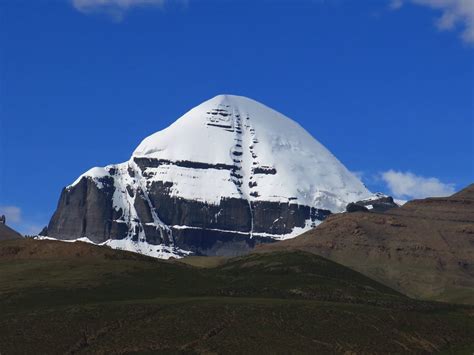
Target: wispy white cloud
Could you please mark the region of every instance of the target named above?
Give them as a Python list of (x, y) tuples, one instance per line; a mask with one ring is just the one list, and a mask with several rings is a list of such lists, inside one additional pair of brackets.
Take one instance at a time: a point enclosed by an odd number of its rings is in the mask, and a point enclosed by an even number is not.
[(381, 175), (382, 180), (386, 183), (390, 191), (395, 197), (403, 199), (432, 197), (438, 197), (452, 195), (455, 191), (455, 185), (450, 183), (444, 183), (434, 177), (425, 177), (416, 175), (410, 172), (404, 172), (392, 170), (385, 171)]
[(23, 216), (22, 209), (19, 207), (11, 205), (0, 205), (0, 216), (5, 214), (7, 225), (24, 235), (36, 235), (43, 229), (46, 224), (42, 224), (39, 220), (32, 222), (30, 219), (26, 220)]
[(168, 0), (72, 0), (73, 6), (79, 11), (86, 14), (93, 13), (105, 13), (113, 17), (115, 20), (120, 21), (123, 17), (126, 11), (133, 7), (163, 7)]
[(8, 224), (9, 223), (20, 223), (22, 219), (21, 209), (19, 207), (15, 206), (8, 206), (2, 205), (4, 206), (0, 206), (0, 215), (5, 215)]
[(392, 0), (389, 6), (391, 9), (395, 10), (401, 8), (403, 5), (403, 1), (401, 0)]
[(365, 173), (362, 171), (351, 171), (352, 174), (356, 176), (359, 180), (363, 180)]
[(391, 0), (390, 5), (389, 5), (391, 9), (396, 10), (400, 9), (404, 3), (409, 3), (417, 5), (424, 6), (440, 11), (440, 16), (437, 18), (436, 23), (437, 28), (442, 31), (449, 30), (453, 30), (459, 27), (462, 28), (461, 33), (462, 39), (467, 43), (474, 44), (474, 0)]

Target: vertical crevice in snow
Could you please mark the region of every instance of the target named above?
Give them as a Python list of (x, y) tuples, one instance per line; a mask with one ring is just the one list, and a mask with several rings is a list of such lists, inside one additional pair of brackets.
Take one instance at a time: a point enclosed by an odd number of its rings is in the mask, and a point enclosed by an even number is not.
[(242, 164), (243, 160), (242, 137), (242, 130), (241, 119), (239, 111), (232, 108), (232, 124), (235, 135), (234, 136), (234, 143), (230, 149), (230, 153), (234, 168), (231, 173), (231, 179), (235, 186), (240, 196), (243, 197), (243, 180)]
[[(232, 107), (231, 111), (232, 113), (232, 119), (235, 136), (234, 137), (234, 144), (231, 149), (231, 157), (233, 161), (234, 169), (231, 174), (231, 178), (237, 189), (240, 196), (248, 202), (250, 217), (250, 237), (253, 238), (254, 219), (253, 212), (253, 208), (248, 190), (248, 183), (246, 177), (249, 173), (249, 167), (244, 165), (248, 160), (246, 146), (246, 135), (244, 134), (248, 126), (247, 123), (243, 126), (242, 121), (242, 115), (238, 108)], [(245, 119), (248, 120), (248, 115)]]
[(246, 141), (246, 145), (248, 148), (248, 153), (252, 159), (247, 159), (247, 161), (250, 165), (246, 167), (248, 175), (247, 184), (246, 188), (248, 189), (247, 198), (249, 205), (251, 216), (251, 232), (250, 237), (253, 238), (254, 224), (254, 213), (253, 202), (258, 196), (258, 191), (252, 191), (257, 185), (253, 172), (253, 167), (258, 163), (256, 160), (257, 157), (253, 150), (256, 141), (255, 134), (255, 129), (251, 126), (250, 121), (250, 116), (247, 112), (245, 128), (248, 133), (250, 133), (245, 136), (250, 138), (250, 141)]

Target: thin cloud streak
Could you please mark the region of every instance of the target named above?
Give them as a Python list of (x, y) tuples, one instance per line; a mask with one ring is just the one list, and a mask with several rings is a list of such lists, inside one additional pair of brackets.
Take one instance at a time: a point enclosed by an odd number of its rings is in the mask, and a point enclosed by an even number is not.
[(162, 8), (168, 0), (72, 0), (72, 6), (83, 14), (100, 13), (104, 13), (110, 16), (119, 23), (123, 18), (125, 13), (130, 9), (134, 7), (157, 7)]
[(22, 215), (21, 210), (19, 207), (15, 206), (8, 206), (2, 205), (4, 206), (0, 206), (0, 215), (5, 215), (8, 224), (9, 223), (20, 223), (22, 219)]
[(389, 7), (393, 10), (399, 10), (405, 3), (409, 3), (430, 8), (441, 11), (441, 16), (436, 21), (436, 27), (441, 31), (450, 31), (460, 27), (462, 28), (461, 33), (461, 37), (463, 41), (470, 44), (474, 44), (474, 0), (391, 0)]
[(391, 193), (396, 197), (402, 199), (433, 197), (439, 197), (452, 195), (455, 191), (455, 185), (450, 183), (443, 183), (438, 178), (432, 177), (425, 177), (416, 175), (410, 172), (404, 172), (392, 170), (389, 170), (381, 173), (381, 178), (386, 184)]

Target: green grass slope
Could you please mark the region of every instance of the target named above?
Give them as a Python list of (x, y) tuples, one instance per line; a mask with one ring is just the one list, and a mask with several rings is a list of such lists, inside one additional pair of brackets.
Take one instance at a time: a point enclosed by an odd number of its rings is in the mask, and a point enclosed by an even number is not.
[(251, 255), (232, 259), (213, 267), (193, 267), (177, 261), (161, 261), (130, 253), (85, 244), (23, 240), (0, 242), (0, 350), (1, 354), (110, 353), (264, 353), (398, 353), (405, 352), (428, 353), (439, 351), (468, 351), (474, 348), (474, 308), (415, 301), (352, 270), (318, 256), (303, 252), (282, 252)]

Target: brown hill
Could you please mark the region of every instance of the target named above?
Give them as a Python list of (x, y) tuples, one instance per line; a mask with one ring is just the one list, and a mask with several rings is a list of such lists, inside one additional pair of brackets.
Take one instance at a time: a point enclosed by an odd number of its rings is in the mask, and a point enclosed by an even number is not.
[(154, 261), (160, 261), (158, 260), (141, 254), (119, 250), (115, 250), (105, 246), (99, 246), (82, 242), (67, 242), (48, 240), (36, 240), (29, 238), (22, 238), (22, 240), (18, 240), (4, 241), (0, 243), (0, 261), (11, 260), (62, 260), (66, 259), (71, 261), (80, 260), (90, 261), (91, 259), (100, 260), (131, 260)]
[(430, 198), (408, 202), (402, 207), (381, 213), (361, 212), (333, 215), (318, 227), (294, 239), (258, 247), (257, 252), (294, 249), (308, 251), (325, 257), (349, 267), (404, 293), (413, 297), (474, 304), (474, 183), (463, 190), (449, 197), (443, 198)]
[(0, 223), (0, 241), (18, 239), (23, 238), (20, 234), (11, 228), (2, 223)]

